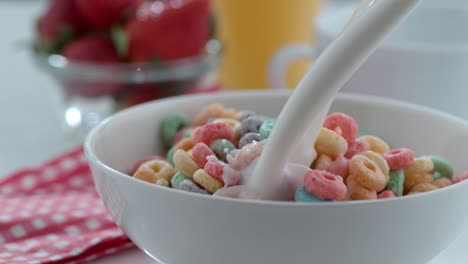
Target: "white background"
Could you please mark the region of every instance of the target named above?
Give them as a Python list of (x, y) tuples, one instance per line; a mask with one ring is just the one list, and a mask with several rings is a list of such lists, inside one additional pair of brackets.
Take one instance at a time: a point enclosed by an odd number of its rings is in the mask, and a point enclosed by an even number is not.
[[(45, 1), (0, 1), (0, 130), (0, 178), (19, 168), (37, 165), (67, 150), (71, 149), (75, 146), (62, 137), (56, 118), (56, 109), (59, 101), (56, 84), (51, 79), (40, 72), (33, 64), (27, 45), (33, 35), (33, 24)], [(465, 235), (431, 264), (467, 264), (468, 256), (466, 249), (468, 245), (468, 235)], [(93, 262), (97, 264), (122, 264), (126, 263), (145, 264), (154, 263), (139, 250), (134, 249)], [(441, 224), (444, 225), (442, 217)], [(420, 247), (425, 245), (414, 245)]]

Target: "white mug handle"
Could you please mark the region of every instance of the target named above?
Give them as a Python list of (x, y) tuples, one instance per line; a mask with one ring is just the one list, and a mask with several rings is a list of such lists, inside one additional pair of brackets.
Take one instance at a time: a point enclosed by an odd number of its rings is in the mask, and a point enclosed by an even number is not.
[(286, 71), (289, 65), (295, 60), (303, 58), (308, 58), (313, 59), (318, 56), (318, 49), (304, 44), (295, 44), (286, 46), (279, 50), (273, 57), (269, 65), (267, 74), (270, 86), (273, 89), (284, 89), (288, 88), (286, 83), (285, 76)]

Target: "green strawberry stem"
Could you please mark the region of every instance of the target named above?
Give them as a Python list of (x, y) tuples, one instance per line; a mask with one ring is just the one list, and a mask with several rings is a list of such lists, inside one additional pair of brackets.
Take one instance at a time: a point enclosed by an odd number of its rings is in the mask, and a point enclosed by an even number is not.
[(65, 46), (75, 37), (75, 33), (73, 29), (69, 26), (68, 25), (64, 25), (62, 26), (61, 26), (58, 33), (56, 37), (51, 40), (40, 40), (36, 43), (35, 47), (36, 51), (43, 53), (50, 54), (56, 54), (60, 53)]
[(126, 58), (128, 55), (128, 45), (129, 47), (128, 38), (126, 32), (124, 31), (122, 27), (115, 26), (117, 27), (112, 28), (111, 34), (111, 38), (113, 43), (116, 48), (118, 55), (122, 58)]

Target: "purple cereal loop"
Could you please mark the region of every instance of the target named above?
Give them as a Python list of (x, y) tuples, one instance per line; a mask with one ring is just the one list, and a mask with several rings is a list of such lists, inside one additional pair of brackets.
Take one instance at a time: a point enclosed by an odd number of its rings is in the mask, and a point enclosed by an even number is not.
[(192, 181), (190, 180), (184, 180), (180, 183), (179, 188), (181, 190), (182, 190), (195, 193), (204, 194), (209, 194), (207, 191), (201, 188)]
[(256, 116), (256, 113), (252, 111), (244, 111), (240, 113), (239, 118), (238, 118), (241, 122), (250, 117)]
[(239, 148), (243, 148), (245, 145), (249, 144), (254, 141), (260, 141), (260, 137), (258, 133), (254, 132), (249, 132), (251, 133), (244, 134), (241, 138), (239, 142)]
[(264, 122), (260, 119), (256, 117), (252, 116), (247, 118), (242, 121), (241, 122), (241, 127), (240, 129), (241, 135), (244, 135), (251, 132), (258, 133), (260, 127), (263, 123)]

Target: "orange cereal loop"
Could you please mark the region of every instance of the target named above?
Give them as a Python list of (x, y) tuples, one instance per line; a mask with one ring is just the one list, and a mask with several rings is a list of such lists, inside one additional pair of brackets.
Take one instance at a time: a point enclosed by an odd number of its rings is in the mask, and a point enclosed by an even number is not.
[(326, 128), (322, 127), (320, 131), (316, 141), (314, 147), (319, 155), (321, 154), (329, 156), (333, 159), (337, 158), (341, 154), (345, 154), (348, 149), (348, 144), (344, 138), (336, 132)]
[(348, 190), (345, 196), (340, 200), (338, 201), (351, 201), (352, 200), (349, 190)]
[(160, 180), (159, 178), (156, 182), (156, 184), (161, 186), (168, 187), (169, 187), (169, 183), (166, 179), (162, 178)]
[(355, 181), (354, 177), (356, 177), (354, 175), (350, 175), (347, 179), (347, 184), (349, 196), (352, 200), (370, 200), (377, 199), (377, 192), (374, 190), (370, 190), (361, 185)]
[(370, 150), (380, 154), (383, 153), (387, 152), (391, 150), (389, 145), (382, 139), (378, 137), (370, 135), (364, 135), (366, 136), (361, 136), (359, 139), (366, 141), (369, 145), (370, 146)]
[(156, 183), (160, 179), (164, 179), (170, 181), (174, 175), (175, 172), (171, 164), (163, 160), (152, 160), (142, 164), (133, 175), (136, 178), (152, 183)]
[(173, 160), (175, 165), (175, 169), (183, 174), (188, 177), (192, 177), (195, 172), (200, 168), (198, 165), (185, 150), (178, 150), (174, 153)]
[(432, 184), (439, 188), (444, 188), (449, 186), (453, 184), (453, 183), (450, 179), (446, 178), (441, 178), (437, 180), (432, 182)]
[(175, 150), (181, 150), (188, 151), (192, 149), (194, 147), (195, 143), (193, 139), (191, 138), (185, 138), (181, 140), (174, 146)]
[(349, 168), (350, 174), (354, 176), (354, 180), (361, 185), (367, 189), (379, 192), (384, 189), (388, 181), (386, 176), (375, 162), (365, 156), (361, 155), (356, 155), (349, 161)]
[(414, 186), (409, 193), (418, 193), (429, 192), (438, 189), (438, 187), (432, 184), (428, 183), (421, 183)]
[(405, 170), (405, 175), (425, 174), (429, 173), (434, 170), (434, 165), (431, 158), (429, 157), (421, 157), (414, 159), (413, 163), (407, 168)]
[(319, 155), (317, 159), (314, 164), (314, 169), (317, 170), (321, 170), (326, 171), (330, 168), (333, 163), (333, 161), (329, 156), (325, 155)]
[(410, 175), (405, 174), (404, 189), (404, 193), (407, 193), (411, 191), (413, 187), (419, 184), (426, 183), (432, 183), (433, 177), (432, 175), (425, 173), (421, 174), (408, 174)]
[(133, 177), (150, 183), (154, 183), (157, 181), (155, 173), (149, 166), (145, 166), (141, 165), (135, 172), (133, 175)]
[(195, 126), (196, 125), (202, 125), (206, 123), (211, 119), (220, 118), (236, 118), (237, 114), (238, 113), (234, 110), (225, 108), (222, 104), (216, 103), (207, 106), (199, 112), (194, 121)]

